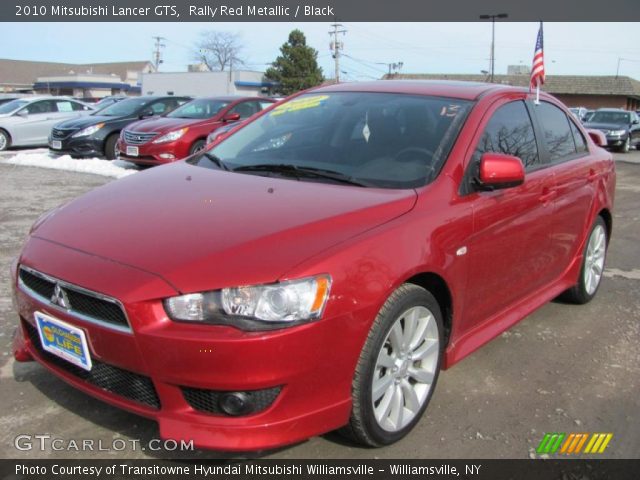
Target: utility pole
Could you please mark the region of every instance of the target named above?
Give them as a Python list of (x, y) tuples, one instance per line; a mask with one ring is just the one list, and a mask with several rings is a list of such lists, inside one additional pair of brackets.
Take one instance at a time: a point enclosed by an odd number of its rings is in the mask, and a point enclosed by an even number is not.
[(333, 51), (333, 56), (335, 63), (335, 73), (336, 83), (339, 83), (340, 79), (340, 71), (339, 64), (340, 52), (343, 48), (342, 43), (338, 41), (338, 34), (342, 33), (343, 35), (348, 31), (343, 29), (339, 29), (343, 24), (336, 23), (331, 25), (335, 30), (329, 32), (329, 35), (333, 35), (333, 40), (331, 44), (331, 48)]
[(491, 43), (490, 66), (490, 82), (493, 83), (494, 82), (495, 60), (495, 22), (496, 18), (501, 19), (507, 18), (509, 14), (503, 13), (497, 14), (484, 14), (479, 16), (480, 19), (486, 20), (490, 19), (492, 22), (492, 39)]
[(160, 64), (164, 62), (161, 59), (161, 48), (165, 48), (167, 46), (161, 42), (167, 38), (159, 36), (154, 36), (155, 42), (154, 59), (155, 71), (158, 72)]
[(388, 63), (380, 62), (374, 62), (375, 64), (382, 65), (388, 67), (388, 75), (390, 78), (392, 74), (396, 74), (399, 73), (403, 66), (404, 65), (402, 61), (397, 62)]

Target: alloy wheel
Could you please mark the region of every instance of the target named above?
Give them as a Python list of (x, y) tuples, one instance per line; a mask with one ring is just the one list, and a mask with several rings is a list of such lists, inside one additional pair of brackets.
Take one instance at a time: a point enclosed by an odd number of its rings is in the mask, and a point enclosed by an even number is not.
[(379, 352), (374, 370), (372, 385), (372, 400), (375, 419), (378, 425), (385, 431), (396, 432), (408, 425), (420, 411), (433, 386), (438, 364), (440, 345), (438, 330), (435, 318), (430, 310), (423, 306), (417, 306), (409, 309), (399, 316), (393, 324)]
[(606, 233), (603, 225), (596, 225), (590, 236), (587, 248), (583, 277), (584, 286), (586, 291), (589, 295), (593, 295), (599, 284), (602, 277), (605, 259), (606, 245)]

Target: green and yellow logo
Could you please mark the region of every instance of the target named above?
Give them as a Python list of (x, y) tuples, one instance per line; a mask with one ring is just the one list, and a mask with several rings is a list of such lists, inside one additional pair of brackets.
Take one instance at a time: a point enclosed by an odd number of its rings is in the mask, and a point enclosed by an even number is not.
[(613, 437), (613, 433), (546, 433), (539, 445), (536, 451), (539, 454), (581, 454), (600, 454), (604, 452)]

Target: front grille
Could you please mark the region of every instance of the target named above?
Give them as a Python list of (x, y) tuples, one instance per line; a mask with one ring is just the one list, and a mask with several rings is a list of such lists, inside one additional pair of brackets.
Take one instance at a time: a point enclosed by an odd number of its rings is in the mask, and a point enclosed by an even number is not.
[(69, 129), (53, 128), (51, 132), (52, 138), (56, 140), (62, 140), (66, 138), (77, 129)]
[(124, 130), (124, 139), (127, 144), (132, 145), (141, 145), (146, 143), (158, 134), (155, 132), (150, 133), (144, 132), (135, 132)]
[(38, 352), (47, 362), (88, 383), (109, 392), (136, 402), (156, 409), (160, 409), (160, 401), (152, 381), (149, 377), (137, 374), (96, 360), (92, 360), (92, 369), (87, 371), (43, 349), (36, 327), (23, 320), (23, 324), (26, 329), (32, 344)]
[[(19, 277), (23, 285), (29, 290), (37, 295), (44, 302), (62, 309), (68, 313), (90, 321), (96, 321), (107, 326), (115, 327), (120, 330), (130, 330), (126, 315), (122, 306), (118, 301), (94, 292), (78, 287), (25, 267), (20, 266)], [(62, 295), (66, 300), (65, 304), (52, 302), (57, 284)]]
[[(221, 408), (219, 404), (221, 396), (230, 392), (200, 389), (185, 387), (181, 387), (183, 395), (188, 404), (194, 409), (198, 411), (222, 415), (227, 415)], [(254, 407), (250, 413), (257, 413), (266, 409), (274, 402), (281, 390), (281, 386), (268, 389), (249, 391), (244, 392), (250, 399)]]

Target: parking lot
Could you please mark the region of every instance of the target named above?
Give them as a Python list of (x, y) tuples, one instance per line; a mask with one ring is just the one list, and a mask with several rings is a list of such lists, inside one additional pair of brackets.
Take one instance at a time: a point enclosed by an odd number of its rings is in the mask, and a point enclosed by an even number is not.
[[(595, 300), (584, 306), (550, 303), (442, 375), (426, 415), (410, 435), (395, 445), (376, 450), (353, 447), (334, 434), (313, 438), (301, 444), (261, 454), (267, 458), (291, 459), (305, 458), (530, 458), (545, 432), (611, 432), (614, 436), (603, 456), (607, 458), (640, 458), (640, 429), (640, 263), (640, 150), (617, 155), (618, 179), (613, 234), (603, 283)], [(139, 439), (143, 447), (159, 435), (155, 423), (99, 402), (69, 387), (35, 363), (17, 364), (11, 357), (11, 339), (17, 320), (11, 303), (8, 267), (11, 259), (17, 255), (30, 226), (40, 214), (80, 194), (115, 179), (102, 176), (0, 163), (0, 346), (0, 405), (0, 457), (9, 458), (134, 458), (157, 457), (218, 458), (226, 455), (200, 451), (184, 453), (143, 450), (69, 452), (65, 451), (20, 451), (13, 446), (16, 436), (47, 434), (67, 441), (89, 439), (111, 445), (114, 438)]]

